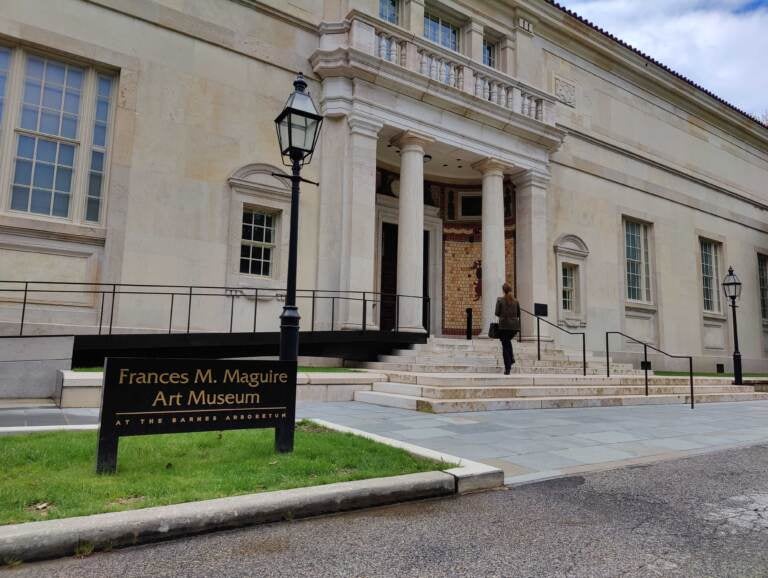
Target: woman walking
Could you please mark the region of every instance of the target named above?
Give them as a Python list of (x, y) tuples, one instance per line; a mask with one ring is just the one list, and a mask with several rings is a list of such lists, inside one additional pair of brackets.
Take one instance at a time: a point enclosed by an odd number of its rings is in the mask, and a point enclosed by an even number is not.
[(498, 326), (498, 337), (501, 342), (504, 362), (504, 375), (510, 374), (511, 368), (515, 361), (511, 341), (520, 328), (520, 309), (519, 304), (512, 292), (512, 286), (508, 283), (504, 283), (502, 288), (503, 292), (503, 296), (498, 298), (496, 303), (495, 314), (499, 319)]

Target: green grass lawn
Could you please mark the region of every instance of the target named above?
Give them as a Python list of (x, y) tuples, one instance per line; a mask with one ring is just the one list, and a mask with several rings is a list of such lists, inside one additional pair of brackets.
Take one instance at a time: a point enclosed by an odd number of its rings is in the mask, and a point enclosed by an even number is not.
[[(694, 376), (703, 377), (734, 377), (733, 373), (700, 372), (694, 372)], [(662, 376), (690, 376), (689, 372), (685, 371), (654, 371), (655, 375)], [(743, 377), (768, 378), (768, 374), (752, 373), (743, 373)]]
[(308, 422), (301, 422), (297, 427), (294, 453), (278, 454), (274, 452), (274, 429), (238, 430), (120, 438), (117, 475), (95, 475), (96, 432), (57, 432), (0, 436), (0, 525), (132, 509), (244, 494), (444, 469), (445, 464), (413, 456), (404, 451), (349, 434), (334, 432)]
[[(298, 372), (310, 372), (314, 373), (337, 372), (358, 372), (359, 370), (351, 368), (339, 367), (314, 367), (298, 366)], [(73, 371), (78, 372), (103, 372), (103, 367), (81, 367), (77, 368), (72, 368)]]

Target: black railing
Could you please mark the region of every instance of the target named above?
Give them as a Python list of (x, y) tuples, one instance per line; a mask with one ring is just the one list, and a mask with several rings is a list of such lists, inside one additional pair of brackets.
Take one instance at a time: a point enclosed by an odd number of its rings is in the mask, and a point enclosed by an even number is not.
[[(583, 332), (572, 332), (565, 329), (521, 307), (520, 308), (521, 312), (528, 314), (536, 319), (537, 354), (537, 360), (541, 362), (541, 336), (540, 323), (541, 321), (561, 331), (570, 335), (580, 335), (582, 343), (582, 355), (583, 375), (587, 376), (586, 347), (586, 334)], [(520, 339), (522, 339), (522, 326), (521, 328)]]
[[(30, 308), (36, 305), (42, 305), (47, 308), (53, 305), (74, 306), (80, 308), (98, 308), (98, 319), (93, 328), (93, 333), (111, 335), (115, 330), (115, 303), (123, 296), (163, 297), (169, 299), (167, 333), (191, 332), (194, 313), (193, 303), (204, 298), (217, 298), (229, 301), (228, 332), (235, 333), (235, 301), (242, 298), (253, 299), (252, 316), (248, 331), (236, 331), (256, 333), (260, 297), (281, 300), (285, 297), (285, 289), (281, 288), (146, 284), (61, 282), (37, 281), (0, 281), (0, 298), (7, 303), (20, 302), (21, 308), (18, 333), (1, 337), (24, 336), (25, 323), (29, 323)], [(368, 308), (386, 301), (394, 305), (394, 326), (391, 330), (398, 332), (402, 329), (418, 329), (418, 327), (401, 327), (401, 301), (417, 300), (422, 304), (418, 308), (418, 316), (427, 334), (431, 333), (431, 305), (429, 297), (358, 291), (297, 290), (297, 301), (311, 301), (311, 310), (309, 328), (312, 332), (320, 322), (317, 318), (318, 304), (330, 304), (330, 316), (324, 320), (333, 332), (336, 328), (336, 314), (337, 304), (346, 303), (351, 307), (361, 306), (359, 321), (351, 321), (352, 329), (357, 325), (361, 331), (371, 331)], [(186, 301), (185, 331), (174, 331), (174, 314), (178, 300)], [(87, 297), (93, 296), (92, 302), (72, 300), (75, 295)], [(157, 325), (147, 329), (154, 333), (166, 330)], [(69, 325), (64, 321), (50, 321), (48, 325)], [(20, 299), (11, 299), (13, 294), (19, 295)], [(142, 329), (133, 326), (131, 330)], [(204, 332), (212, 331), (209, 327)]]
[(690, 393), (690, 399), (691, 409), (694, 409), (694, 388), (693, 365), (693, 357), (691, 356), (670, 354), (647, 343), (619, 331), (609, 331), (605, 333), (606, 355), (606, 375), (610, 378), (610, 361), (609, 336), (613, 334), (619, 335), (643, 346), (644, 356), (644, 361), (643, 365), (645, 378), (645, 396), (649, 396), (649, 379), (648, 374), (649, 370), (648, 353), (649, 348), (670, 358), (683, 359), (688, 359), (689, 363)]

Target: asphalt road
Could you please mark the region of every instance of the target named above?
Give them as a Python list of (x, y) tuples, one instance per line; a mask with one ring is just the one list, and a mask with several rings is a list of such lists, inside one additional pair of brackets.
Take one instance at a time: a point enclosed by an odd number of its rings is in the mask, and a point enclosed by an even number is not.
[(582, 576), (713, 576), (768, 577), (768, 445), (661, 463), (593, 474), (453, 499), (413, 503), (302, 521), (288, 522), (97, 554), (85, 559), (68, 559), (25, 565), (0, 572), (2, 576), (132, 577), (137, 576), (365, 576)]

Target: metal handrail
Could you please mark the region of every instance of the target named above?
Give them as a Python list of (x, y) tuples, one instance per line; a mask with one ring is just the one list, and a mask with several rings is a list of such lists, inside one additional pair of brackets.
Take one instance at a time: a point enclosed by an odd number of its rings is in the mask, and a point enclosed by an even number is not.
[(525, 313), (536, 318), (537, 322), (537, 357), (538, 361), (541, 361), (541, 340), (540, 321), (543, 321), (549, 325), (565, 333), (572, 335), (581, 335), (582, 343), (582, 355), (583, 375), (587, 376), (586, 349), (586, 336), (585, 332), (572, 332), (561, 327), (521, 307), (520, 310)]
[(644, 352), (644, 364), (643, 362), (645, 377), (645, 396), (649, 396), (648, 365), (647, 350), (649, 348), (670, 358), (684, 359), (688, 359), (689, 363), (690, 395), (691, 410), (695, 408), (694, 397), (693, 357), (693, 356), (670, 354), (658, 348), (638, 339), (619, 331), (608, 331), (605, 333), (606, 353), (606, 367), (607, 377), (610, 377), (609, 340), (609, 336), (612, 334), (620, 335), (637, 343), (643, 346)]
[[(170, 297), (170, 309), (168, 317), (168, 334), (173, 333), (174, 306), (177, 297), (187, 298), (186, 334), (190, 334), (193, 297), (223, 297), (230, 300), (229, 333), (234, 331), (234, 302), (236, 297), (245, 297), (254, 299), (252, 332), (256, 332), (259, 295), (279, 298), (285, 294), (285, 288), (238, 286), (150, 284), (128, 283), (95, 283), (81, 282), (0, 280), (0, 293), (23, 293), (18, 336), (23, 336), (25, 319), (32, 294), (46, 293), (92, 295), (101, 295), (101, 302), (98, 308), (98, 334), (101, 335), (105, 324), (105, 305), (109, 296), (109, 318), (107, 334), (112, 336), (115, 301), (116, 297), (130, 295)], [(424, 327), (429, 335), (431, 331), (431, 303), (428, 296), (421, 296), (369, 291), (330, 290), (316, 289), (298, 289), (297, 299), (312, 299), (311, 330), (315, 329), (315, 307), (318, 300), (331, 300), (331, 331), (334, 325), (336, 301), (360, 302), (362, 307), (361, 328), (364, 332), (368, 330), (368, 303), (380, 303), (387, 298), (394, 300), (398, 309), (395, 313), (398, 324), (394, 331), (399, 331), (399, 316), (400, 297), (418, 299), (422, 302), (422, 315), (426, 317)], [(19, 284), (18, 288), (2, 287), (9, 284)]]

